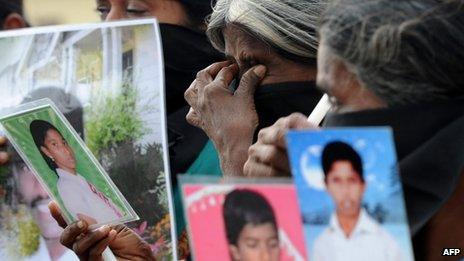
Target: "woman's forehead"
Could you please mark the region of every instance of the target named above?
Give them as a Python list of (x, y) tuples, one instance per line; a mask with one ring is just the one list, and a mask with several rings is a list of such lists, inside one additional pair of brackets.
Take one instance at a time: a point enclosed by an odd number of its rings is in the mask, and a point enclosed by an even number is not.
[(228, 25), (224, 31), (225, 49), (225, 53), (231, 55), (237, 53), (241, 50), (245, 49), (250, 50), (261, 50), (268, 46), (245, 30), (236, 25)]
[(58, 138), (59, 139), (63, 137), (61, 135), (57, 130), (53, 129), (49, 129), (46, 133), (45, 139), (47, 140), (48, 139), (54, 139)]

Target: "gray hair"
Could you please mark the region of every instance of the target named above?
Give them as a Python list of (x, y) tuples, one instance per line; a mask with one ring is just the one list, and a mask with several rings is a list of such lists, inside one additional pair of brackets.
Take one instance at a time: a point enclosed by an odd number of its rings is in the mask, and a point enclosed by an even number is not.
[(320, 0), (224, 0), (218, 0), (214, 8), (208, 24), (207, 34), (214, 47), (224, 53), (225, 45), (223, 31), (228, 25), (233, 24), (244, 30), (271, 47), (279, 54), (292, 60), (315, 61), (317, 56), (318, 39), (317, 38), (316, 28), (321, 14), (325, 6)]
[(449, 99), (464, 95), (464, 0), (337, 0), (330, 5), (321, 19), (320, 34), (324, 43), (334, 55), (345, 61), (351, 71), (357, 75), (362, 84), (390, 105), (397, 105)]

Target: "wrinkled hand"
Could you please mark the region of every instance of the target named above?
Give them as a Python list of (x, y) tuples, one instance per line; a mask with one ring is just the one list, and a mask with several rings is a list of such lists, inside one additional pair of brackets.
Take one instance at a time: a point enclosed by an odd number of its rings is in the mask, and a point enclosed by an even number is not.
[[(8, 163), (9, 159), (9, 155), (5, 152), (4, 151), (0, 151), (0, 166), (5, 164)], [(0, 147), (2, 147), (6, 146), (7, 142), (7, 138), (4, 136), (0, 136)]]
[(250, 147), (248, 153), (248, 159), (245, 164), (243, 171), (245, 176), (252, 177), (267, 177), (290, 176), (291, 174), (288, 157), (287, 156), (287, 146), (285, 136), (288, 131), (292, 129), (298, 130), (305, 129), (311, 129), (318, 128), (307, 121), (307, 117), (299, 113), (294, 113), (287, 117), (281, 118), (273, 125), (267, 128), (263, 129), (259, 132), (257, 142)]
[(229, 90), (229, 86), (238, 72), (238, 66), (227, 61), (214, 64), (199, 72), (195, 80), (185, 93), (185, 98), (191, 107), (190, 111), (187, 116), (187, 121), (193, 125), (202, 128), (208, 136), (213, 142), (220, 155), (222, 170), (227, 175), (241, 175), (243, 166), (246, 159), (246, 152), (252, 142), (254, 133), (258, 125), (258, 116), (255, 108), (254, 99), (254, 95), (255, 89), (264, 77), (267, 69), (261, 65), (256, 66), (248, 70), (242, 77), (240, 81), (239, 86), (235, 92)]
[(96, 230), (92, 231), (88, 230), (88, 225), (85, 221), (81, 220), (73, 223), (68, 226), (65, 221), (56, 203), (52, 201), (49, 205), (50, 211), (52, 215), (58, 223), (64, 230), (61, 236), (61, 244), (74, 251), (80, 260), (98, 261), (102, 260), (102, 254), (106, 247), (109, 247), (118, 260), (156, 260), (148, 244), (141, 239), (135, 232), (123, 225), (107, 226), (103, 226)]

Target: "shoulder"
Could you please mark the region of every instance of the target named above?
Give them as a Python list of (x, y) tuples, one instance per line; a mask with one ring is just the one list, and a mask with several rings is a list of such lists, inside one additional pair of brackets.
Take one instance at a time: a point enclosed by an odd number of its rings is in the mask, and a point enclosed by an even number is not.
[(314, 243), (314, 249), (319, 249), (323, 248), (333, 240), (334, 234), (334, 233), (330, 227), (328, 225), (323, 231), (315, 240)]
[(382, 242), (382, 246), (383, 245), (391, 251), (394, 252), (396, 252), (396, 250), (399, 250), (399, 246), (396, 240), (382, 225), (375, 221), (374, 220), (376, 227), (376, 237), (379, 242)]
[(63, 178), (59, 178), (57, 182), (57, 188), (60, 193), (68, 191), (67, 190), (66, 188), (70, 186), (69, 182), (68, 182), (64, 179)]

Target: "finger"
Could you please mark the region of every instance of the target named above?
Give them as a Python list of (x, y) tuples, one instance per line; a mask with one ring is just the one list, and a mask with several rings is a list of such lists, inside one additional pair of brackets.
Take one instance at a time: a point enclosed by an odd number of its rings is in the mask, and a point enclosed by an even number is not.
[(108, 226), (103, 226), (99, 228), (86, 234), (81, 240), (76, 240), (73, 245), (73, 251), (79, 256), (83, 255), (91, 250), (91, 248), (97, 244), (102, 240), (108, 237), (111, 230), (112, 229)]
[(10, 157), (8, 153), (4, 152), (0, 152), (0, 165), (6, 164), (9, 161)]
[(263, 144), (264, 144), (276, 146), (281, 149), (285, 149), (286, 146), (285, 135), (287, 133), (288, 129), (284, 127), (281, 127), (280, 124), (276, 123), (276, 124), (270, 127), (262, 129), (258, 134), (258, 142), (256, 143)]
[(213, 81), (213, 80), (222, 68), (226, 67), (227, 66), (232, 62), (228, 61), (225, 61), (223, 62), (218, 62), (213, 64), (197, 73), (196, 78), (198, 85), (198, 91), (201, 92), (201, 89), (206, 85)]
[(199, 115), (193, 110), (195, 109), (191, 108), (190, 109), (186, 117), (187, 122), (192, 125), (197, 127), (201, 127), (201, 123)]
[(275, 145), (284, 150), (286, 149), (286, 141), (285, 136), (290, 129), (313, 129), (318, 127), (308, 122), (306, 117), (302, 114), (298, 113), (294, 113), (289, 116), (281, 118), (273, 125), (270, 127), (262, 129), (258, 134), (258, 142), (265, 144)]
[(197, 81), (195, 79), (190, 86), (185, 92), (184, 94), (184, 98), (190, 106), (196, 106), (197, 98), (198, 97), (197, 92), (196, 85)]
[(250, 146), (248, 154), (249, 154), (249, 157), (255, 158), (259, 162), (264, 164), (276, 168), (280, 172), (290, 174), (290, 170), (289, 163), (286, 151), (280, 149), (275, 146), (267, 145), (254, 145)]
[(89, 261), (103, 260), (102, 259), (102, 254), (104, 251), (114, 239), (115, 238), (117, 233), (115, 230), (111, 230), (106, 238), (105, 238), (99, 242), (90, 250), (89, 255)]
[(7, 144), (7, 138), (4, 136), (0, 136), (0, 146), (3, 146)]
[(93, 218), (83, 214), (79, 213), (77, 213), (77, 217), (79, 220), (83, 220), (84, 221), (89, 225), (97, 224), (97, 220)]
[(288, 125), (289, 129), (295, 129), (299, 130), (304, 129), (318, 129), (319, 127), (309, 122), (307, 117), (304, 115), (300, 113), (292, 113), (292, 114), (288, 116)]
[(60, 227), (65, 228), (66, 228), (67, 224), (67, 223), (62, 215), (60, 210), (56, 202), (55, 201), (51, 201), (48, 205), (50, 212), (53, 218), (56, 220)]
[(231, 63), (231, 61), (224, 61), (220, 62), (214, 63), (205, 69), (204, 71), (213, 77), (217, 77), (216, 76), (221, 70), (223, 68), (230, 65)]
[(244, 164), (244, 168), (243, 171), (245, 176), (248, 177), (276, 177), (283, 176), (278, 170), (262, 163), (257, 162), (254, 158), (249, 158), (247, 162)]
[(249, 96), (254, 94), (256, 88), (260, 83), (265, 76), (266, 72), (266, 67), (262, 65), (258, 65), (248, 70), (242, 77), (238, 88), (235, 93), (236, 95), (243, 96)]
[(86, 232), (88, 226), (87, 225), (85, 221), (80, 220), (80, 221), (75, 222), (65, 228), (61, 236), (60, 240), (61, 244), (71, 249), (73, 248), (73, 245), (75, 241), (76, 243), (76, 238), (81, 234), (85, 232)]
[(233, 65), (230, 65), (221, 69), (219, 73), (217, 75), (214, 81), (219, 82), (220, 82), (222, 87), (227, 89), (230, 84), (237, 74), (238, 72), (238, 66), (235, 64), (231, 64)]

